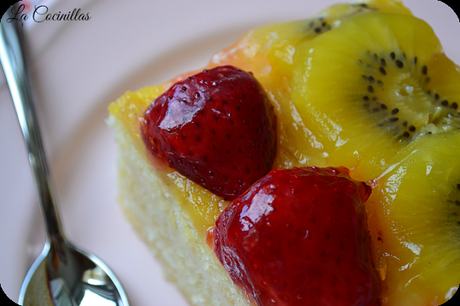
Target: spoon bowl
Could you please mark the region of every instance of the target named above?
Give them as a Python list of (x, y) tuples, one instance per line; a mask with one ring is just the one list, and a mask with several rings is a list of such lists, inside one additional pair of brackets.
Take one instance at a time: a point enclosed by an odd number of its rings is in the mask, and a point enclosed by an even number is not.
[(19, 299), (20, 305), (83, 306), (97, 305), (102, 306), (129, 306), (128, 300), (120, 283), (111, 270), (97, 257), (73, 246), (66, 238), (63, 232), (54, 194), (34, 107), (34, 99), (29, 82), (29, 75), (27, 69), (22, 26), (13, 17), (20, 7), (16, 5), (9, 8), (1, 20), (0, 27), (0, 57), (16, 111), (19, 122), (27, 146), (29, 160), (34, 176), (47, 235), (47, 239), (43, 250), (30, 269), (21, 288)]
[(76, 305), (85, 306), (98, 305), (103, 306), (128, 305), (124, 294), (119, 294), (121, 287), (116, 278), (107, 266), (95, 256), (78, 249), (67, 242), (63, 246), (61, 258), (65, 258), (65, 262), (59, 262), (58, 269), (55, 269), (53, 261), (62, 259), (56, 259), (54, 251), (50, 249), (51, 244), (46, 243), (43, 250), (30, 269), (22, 286), (19, 298), (19, 303), (25, 306), (34, 305), (34, 301), (39, 301), (48, 305)]

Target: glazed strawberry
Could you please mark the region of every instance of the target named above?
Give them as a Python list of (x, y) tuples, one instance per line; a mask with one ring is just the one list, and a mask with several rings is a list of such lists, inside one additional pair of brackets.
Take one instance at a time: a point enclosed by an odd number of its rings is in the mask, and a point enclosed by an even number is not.
[(313, 167), (273, 170), (230, 204), (217, 220), (214, 232), (214, 246), (216, 255), (234, 282), (243, 286), (259, 305), (284, 305), (288, 306), (327, 305), (380, 305), (378, 298), (378, 277), (373, 267), (365, 211), (363, 203), (369, 196), (372, 190), (366, 184), (350, 179), (347, 168), (317, 168)]
[(220, 66), (197, 74), (175, 84), (152, 103), (146, 111), (141, 122), (141, 132), (145, 143), (154, 156), (165, 162), (185, 176), (226, 199), (233, 199), (242, 193), (252, 184), (270, 171), (276, 154), (276, 118), (271, 105), (260, 85), (252, 75), (232, 66)]

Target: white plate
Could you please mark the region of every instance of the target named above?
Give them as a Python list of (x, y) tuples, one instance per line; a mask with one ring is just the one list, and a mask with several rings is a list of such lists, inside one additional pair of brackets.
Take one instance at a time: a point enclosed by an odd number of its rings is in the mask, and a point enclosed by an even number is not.
[[(228, 45), (250, 28), (267, 23), (310, 17), (335, 1), (292, 0), (288, 1), (270, 0), (204, 0), (146, 1), (73, 0), (69, 1), (47, 1), (49, 12), (65, 14), (76, 9), (91, 16), (90, 21), (48, 21), (40, 23), (29, 18), (25, 25), (27, 31), (36, 91), (39, 101), (38, 110), (44, 139), (58, 195), (64, 229), (69, 239), (81, 248), (92, 251), (112, 268), (126, 289), (132, 305), (182, 306), (186, 304), (174, 287), (163, 279), (160, 268), (124, 218), (116, 204), (115, 173), (115, 148), (112, 131), (105, 125), (108, 104), (126, 91), (166, 80), (179, 73), (204, 66), (214, 52)], [(4, 76), (0, 73), (0, 283), (7, 296), (16, 301), (25, 274), (43, 246), (44, 232), (26, 152)], [(456, 63), (460, 63), (460, 25), (454, 12), (438, 0), (405, 0), (406, 5), (418, 16), (429, 22), (439, 36), (447, 53)]]

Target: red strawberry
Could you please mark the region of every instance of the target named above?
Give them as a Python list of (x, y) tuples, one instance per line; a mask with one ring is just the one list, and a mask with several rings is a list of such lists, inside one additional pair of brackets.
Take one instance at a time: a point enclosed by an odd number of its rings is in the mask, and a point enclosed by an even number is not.
[(201, 72), (175, 84), (151, 104), (147, 110), (141, 123), (141, 130), (144, 141), (153, 155), (167, 163), (185, 176), (215, 193), (228, 199), (233, 199), (242, 193), (252, 184), (270, 171), (276, 154), (276, 118), (269, 101), (256, 79), (250, 74), (231, 66), (222, 66)]
[(233, 201), (217, 220), (214, 235), (215, 252), (218, 258), (235, 283), (243, 286), (259, 305), (284, 305), (288, 306), (327, 305), (380, 305), (377, 297), (378, 285), (378, 277), (372, 263), (365, 211), (363, 203), (370, 195), (372, 189), (363, 183), (352, 180), (346, 168), (311, 168), (273, 170), (254, 185), (245, 193)]

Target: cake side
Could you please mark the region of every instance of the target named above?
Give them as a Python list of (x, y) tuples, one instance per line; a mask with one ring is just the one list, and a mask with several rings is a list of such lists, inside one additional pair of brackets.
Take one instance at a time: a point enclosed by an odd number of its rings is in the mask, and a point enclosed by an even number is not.
[(228, 275), (217, 260), (212, 249), (206, 243), (206, 236), (202, 232), (201, 228), (195, 226), (190, 214), (179, 204), (162, 178), (154, 169), (146, 157), (144, 151), (140, 152), (136, 143), (137, 139), (133, 139), (125, 125), (114, 116), (110, 116), (107, 123), (115, 130), (118, 149), (118, 183), (119, 203), (125, 215), (141, 238), (145, 241), (150, 251), (163, 266), (165, 277), (176, 285), (191, 305), (251, 305), (250, 300), (242, 290), (233, 284)]

